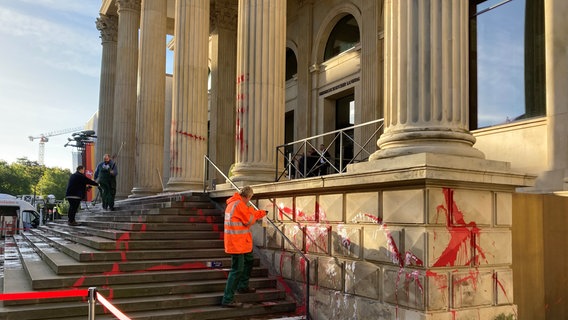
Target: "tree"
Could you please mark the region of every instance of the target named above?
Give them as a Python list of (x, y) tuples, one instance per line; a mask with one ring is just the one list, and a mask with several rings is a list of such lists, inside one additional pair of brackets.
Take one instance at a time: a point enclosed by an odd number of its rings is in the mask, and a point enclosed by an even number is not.
[(8, 164), (4, 161), (0, 161), (0, 193), (13, 194), (11, 195), (30, 194), (31, 186), (29, 177), (25, 171), (22, 166), (13, 164)]
[(56, 199), (63, 199), (65, 195), (68, 180), (71, 173), (68, 169), (56, 168), (46, 168), (46, 169), (38, 184), (38, 193), (44, 196), (44, 197), (51, 194), (55, 196)]
[(34, 188), (36, 195), (46, 196), (52, 193), (58, 199), (63, 199), (68, 179), (71, 173), (68, 169), (56, 168), (50, 168), (40, 165), (35, 161), (31, 161), (26, 158), (19, 158), (15, 163), (9, 164), (6, 161), (0, 160), (0, 193), (5, 193), (13, 195), (34, 194)]

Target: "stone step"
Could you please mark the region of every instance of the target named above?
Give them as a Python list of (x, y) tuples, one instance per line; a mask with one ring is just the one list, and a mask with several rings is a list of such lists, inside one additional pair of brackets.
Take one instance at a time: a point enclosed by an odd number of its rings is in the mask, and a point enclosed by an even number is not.
[[(47, 265), (57, 274), (61, 275), (78, 273), (82, 274), (97, 273), (124, 272), (167, 270), (187, 270), (211, 268), (212, 265), (218, 268), (229, 268), (231, 264), (231, 257), (223, 252), (222, 255), (210, 258), (175, 258), (165, 259), (162, 257), (156, 259), (138, 260), (131, 261), (127, 260), (92, 262), (81, 262), (49, 245), (42, 237), (36, 236), (30, 233), (23, 233), (22, 236)], [(256, 261), (254, 265), (258, 266), (260, 262)], [(23, 245), (23, 241), (19, 241), (19, 245)]]
[[(177, 281), (210, 280), (216, 280), (225, 279), (229, 270), (225, 268), (173, 270), (167, 269), (129, 272), (112, 271), (103, 273), (93, 274), (73, 274), (57, 275), (37, 254), (32, 256), (31, 252), (27, 252), (23, 262), (24, 267), (31, 282), (31, 286), (33, 290), (51, 289), (62, 288), (66, 289), (82, 287), (104, 286), (110, 283), (115, 284), (154, 283)], [(256, 277), (266, 277), (268, 273), (266, 269), (260, 268), (254, 268), (251, 276)], [(5, 279), (5, 288), (9, 287), (7, 284), (11, 279)]]
[(153, 202), (132, 204), (128, 204), (128, 206), (124, 206), (122, 203), (115, 205), (115, 212), (126, 212), (139, 210), (154, 209), (161, 208), (159, 209), (172, 208), (180, 208), (192, 210), (205, 209), (215, 209), (217, 208), (216, 204), (208, 200), (204, 201), (171, 201)]
[(77, 217), (80, 220), (103, 220), (118, 221), (141, 222), (169, 222), (164, 220), (166, 216), (173, 222), (181, 221), (182, 222), (187, 221), (187, 216), (224, 216), (224, 211), (217, 208), (194, 209), (181, 207), (173, 208), (169, 208), (131, 209), (123, 209), (119, 211), (89, 210), (84, 210), (78, 213)]
[[(291, 319), (296, 320), (305, 318), (300, 317), (294, 318), (281, 318), (277, 314), (291, 314), (295, 311), (296, 305), (292, 302), (284, 300), (277, 300), (273, 301), (266, 301), (246, 304), (244, 308), (235, 309), (218, 306), (209, 306), (189, 308), (179, 308), (163, 310), (156, 310), (140, 312), (131, 312), (127, 314), (131, 319), (142, 320), (190, 320), (231, 319), (262, 320), (271, 319)], [(96, 320), (106, 320), (117, 319), (113, 315), (106, 314), (96, 316)], [(63, 318), (60, 320), (82, 320), (85, 318), (77, 317), (71, 318)]]
[(43, 233), (37, 229), (31, 229), (29, 233), (42, 238), (46, 243), (76, 260), (81, 262), (96, 261), (126, 261), (143, 260), (166, 259), (173, 259), (177, 258), (181, 259), (190, 258), (206, 258), (213, 259), (217, 257), (222, 257), (226, 255), (223, 248), (219, 248), (213, 249), (209, 248), (203, 249), (179, 249), (157, 250), (139, 250), (133, 251), (129, 250), (107, 251), (97, 250), (82, 244), (79, 244), (64, 238)]
[[(223, 295), (222, 291), (203, 293), (194, 293), (189, 296), (184, 294), (173, 294), (158, 296), (127, 298), (116, 298), (110, 299), (106, 297), (114, 306), (133, 319), (157, 319), (149, 316), (162, 314), (159, 319), (169, 319), (164, 317), (168, 315), (172, 319), (220, 319), (235, 316), (257, 315), (263, 313), (286, 312), (292, 311), (295, 307), (294, 303), (285, 301), (285, 292), (273, 289), (264, 289), (252, 294), (237, 295), (237, 299), (248, 304), (247, 308), (237, 309), (220, 307), (220, 302)], [(47, 304), (36, 304), (0, 307), (0, 314), (3, 319), (85, 319), (88, 313), (88, 303), (79, 297), (76, 301), (54, 302)], [(116, 319), (98, 303), (96, 309), (97, 319)], [(189, 315), (192, 318), (184, 318)], [(196, 314), (201, 316), (196, 318)]]
[[(207, 218), (203, 219), (194, 219), (197, 221), (190, 221), (190, 219), (183, 223), (178, 222), (174, 223), (143, 223), (123, 222), (101, 221), (96, 221), (82, 220), (78, 217), (77, 221), (96, 228), (105, 229), (112, 229), (130, 231), (208, 231), (214, 231), (223, 232), (223, 221), (220, 219), (215, 219), (211, 220)], [(66, 228), (67, 222), (63, 220), (56, 220), (58, 221), (48, 223), (48, 226), (55, 223)], [(76, 227), (68, 228), (68, 230), (72, 230)]]
[[(122, 284), (118, 285), (97, 287), (97, 289), (104, 297), (112, 297), (113, 299), (137, 297), (160, 296), (174, 294), (189, 294), (213, 292), (217, 291), (221, 292), (225, 289), (226, 279), (183, 281), (171, 282), (149, 283)], [(10, 292), (29, 292), (33, 291), (37, 293), (45, 292), (46, 294), (59, 291), (60, 289), (33, 290), (27, 281), (14, 282), (14, 279), (26, 279), (25, 271), (20, 270), (18, 271), (10, 271), (8, 275), (13, 278), (5, 289)], [(35, 299), (4, 301), (4, 306), (22, 305), (39, 304), (43, 303), (64, 302), (82, 300), (75, 297), (67, 297), (69, 298)], [(250, 286), (258, 289), (257, 294), (262, 294), (263, 290), (276, 288), (276, 279), (265, 277), (250, 278)]]
[[(197, 239), (189, 241), (182, 239), (171, 239), (165, 242), (163, 239), (151, 240), (135, 240), (129, 239), (127, 234), (120, 239), (110, 239), (98, 236), (91, 235), (87, 232), (80, 232), (83, 230), (79, 227), (70, 227), (49, 229), (48, 233), (52, 235), (79, 243), (98, 250), (147, 250), (170, 249), (206, 249), (223, 248), (224, 244), (222, 239)], [(37, 233), (34, 229), (32, 232)], [(45, 231), (47, 229), (41, 229)]]
[(48, 226), (43, 226), (38, 229), (46, 233), (51, 233), (60, 232), (64, 233), (71, 232), (78, 232), (83, 235), (87, 235), (96, 236), (108, 239), (115, 240), (127, 239), (134, 240), (207, 240), (205, 239), (219, 240), (223, 238), (223, 233), (216, 231), (186, 231), (182, 232), (176, 231), (128, 231), (112, 229), (102, 229), (91, 227), (88, 222), (84, 222), (81, 226), (70, 227), (66, 225), (53, 223)]

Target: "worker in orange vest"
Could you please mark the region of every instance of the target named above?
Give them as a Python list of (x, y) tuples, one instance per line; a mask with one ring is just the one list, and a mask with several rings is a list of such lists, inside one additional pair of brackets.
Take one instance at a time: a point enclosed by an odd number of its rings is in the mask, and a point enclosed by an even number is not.
[(249, 186), (244, 186), (239, 193), (236, 193), (226, 201), (227, 205), (225, 212), (224, 229), (224, 240), (225, 252), (232, 255), (231, 265), (231, 269), (228, 276), (227, 282), (222, 301), (222, 305), (228, 307), (243, 307), (242, 303), (234, 301), (235, 290), (239, 293), (253, 293), (257, 290), (249, 287), (249, 280), (253, 265), (253, 244), (252, 235), (250, 229), (258, 219), (263, 218), (267, 212), (263, 210), (257, 210), (247, 205), (253, 195), (253, 189)]

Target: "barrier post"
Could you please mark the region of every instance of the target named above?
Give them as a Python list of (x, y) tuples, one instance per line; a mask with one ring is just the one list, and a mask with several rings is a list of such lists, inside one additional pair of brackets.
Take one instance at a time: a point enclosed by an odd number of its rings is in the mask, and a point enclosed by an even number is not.
[(96, 297), (97, 291), (96, 287), (90, 287), (88, 290), (88, 309), (89, 307), (88, 314), (88, 320), (95, 320)]

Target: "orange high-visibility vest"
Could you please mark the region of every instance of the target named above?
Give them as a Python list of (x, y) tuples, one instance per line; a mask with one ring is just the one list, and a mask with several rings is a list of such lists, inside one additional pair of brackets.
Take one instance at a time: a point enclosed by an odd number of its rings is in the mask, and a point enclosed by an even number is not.
[(231, 254), (240, 254), (252, 252), (253, 246), (252, 235), (249, 228), (259, 219), (265, 215), (265, 211), (261, 210), (255, 210), (247, 205), (239, 194), (235, 193), (232, 197), (227, 200), (227, 206), (225, 211), (224, 228), (224, 238), (225, 252)]

